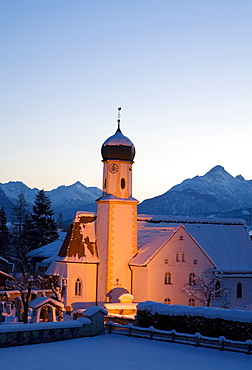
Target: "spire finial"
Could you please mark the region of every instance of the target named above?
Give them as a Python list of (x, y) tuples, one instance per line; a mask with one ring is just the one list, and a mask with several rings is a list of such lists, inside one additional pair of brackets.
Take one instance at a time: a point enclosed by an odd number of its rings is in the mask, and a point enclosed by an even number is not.
[(117, 131), (121, 132), (120, 127), (121, 112), (121, 107), (118, 107), (118, 112), (117, 117), (118, 119), (117, 120), (118, 126)]

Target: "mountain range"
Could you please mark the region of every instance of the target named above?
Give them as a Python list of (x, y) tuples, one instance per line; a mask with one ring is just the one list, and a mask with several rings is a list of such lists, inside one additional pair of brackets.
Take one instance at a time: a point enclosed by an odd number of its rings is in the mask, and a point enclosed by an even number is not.
[(185, 179), (182, 183), (175, 186), (162, 195), (149, 199), (143, 201), (139, 206), (139, 213), (156, 214), (184, 215), (193, 216), (229, 216), (231, 212), (234, 218), (237, 212), (238, 217), (243, 214), (249, 214), (252, 207), (252, 180), (246, 180), (240, 175), (234, 177), (227, 172), (222, 166), (218, 165), (213, 168), (203, 176), (197, 176), (191, 179)]
[[(61, 211), (64, 219), (73, 218), (77, 210), (96, 211), (96, 205), (95, 200), (100, 197), (102, 193), (100, 189), (96, 187), (87, 187), (78, 181), (74, 184), (69, 186), (62, 185), (57, 188), (50, 191), (45, 191), (46, 195), (48, 195), (51, 201), (52, 209), (54, 210), (56, 219)], [(13, 182), (11, 181), (4, 184), (0, 182), (0, 207), (3, 203), (5, 207), (7, 216), (10, 217), (10, 214), (12, 205), (16, 203), (18, 195), (22, 192), (31, 209), (39, 189), (35, 188), (31, 189), (22, 182)]]
[[(180, 184), (174, 186), (169, 190), (163, 194), (150, 199), (144, 200), (138, 207), (138, 212), (148, 214), (158, 214), (196, 216), (240, 217), (244, 219), (249, 224), (251, 224), (252, 200), (252, 180), (245, 180), (241, 175), (234, 177), (227, 172), (223, 167), (218, 165), (213, 168), (203, 176), (195, 176), (194, 178), (185, 180)], [(50, 198), (56, 219), (61, 211), (64, 219), (72, 219), (78, 210), (95, 211), (96, 207), (95, 200), (100, 197), (102, 193), (100, 189), (96, 187), (88, 187), (77, 181), (75, 184), (68, 186), (60, 186), (56, 189), (45, 192)], [(34, 199), (39, 190), (30, 188), (21, 182), (10, 182), (4, 184), (0, 183), (0, 206), (4, 205), (8, 216), (10, 216), (11, 206), (16, 203), (17, 196), (22, 192), (30, 206), (34, 203)]]

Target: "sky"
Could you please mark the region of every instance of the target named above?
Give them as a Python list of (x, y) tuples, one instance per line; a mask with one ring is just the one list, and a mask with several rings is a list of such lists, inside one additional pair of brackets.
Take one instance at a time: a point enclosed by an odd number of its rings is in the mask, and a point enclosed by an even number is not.
[(191, 346), (130, 337), (114, 334), (107, 334), (94, 337), (88, 337), (58, 342), (38, 344), (5, 348), (0, 348), (1, 362), (2, 368), (6, 370), (49, 370), (68, 370), (73, 367), (76, 370), (90, 369), (129, 370), (149, 370), (168, 370), (214, 370), (218, 369), (233, 370), (247, 370), (251, 368), (251, 357), (243, 353), (238, 353), (223, 351)]
[(246, 179), (252, 179), (252, 168), (250, 164), (252, 127), (252, 46), (251, 42), (252, 26), (252, 0), (214, 0), (210, 1), (194, 0), (42, 0), (0, 0), (0, 182), (21, 181), (31, 188), (50, 190), (62, 185), (70, 185), (78, 181), (87, 186), (102, 187), (102, 166), (100, 150), (104, 141), (117, 130), (117, 107), (121, 106), (121, 128), (124, 135), (130, 138), (137, 150), (133, 170), (133, 196), (141, 201), (162, 194), (185, 179), (203, 175), (216, 165), (221, 165), (233, 176), (241, 174)]

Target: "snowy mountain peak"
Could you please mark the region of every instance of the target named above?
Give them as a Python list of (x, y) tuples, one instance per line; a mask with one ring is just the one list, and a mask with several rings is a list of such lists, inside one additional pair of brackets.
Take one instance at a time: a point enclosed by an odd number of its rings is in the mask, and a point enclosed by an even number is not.
[(185, 179), (182, 183), (175, 186), (162, 195), (142, 202), (139, 206), (139, 213), (162, 214), (196, 216), (200, 215), (215, 214), (221, 212), (229, 212), (234, 210), (252, 208), (252, 180), (246, 180), (240, 175), (235, 178), (231, 175), (222, 166), (218, 165), (214, 167), (203, 176), (196, 176), (191, 179)]
[(244, 180), (246, 181), (242, 175), (237, 175), (236, 178), (237, 179), (241, 181), (245, 181)]

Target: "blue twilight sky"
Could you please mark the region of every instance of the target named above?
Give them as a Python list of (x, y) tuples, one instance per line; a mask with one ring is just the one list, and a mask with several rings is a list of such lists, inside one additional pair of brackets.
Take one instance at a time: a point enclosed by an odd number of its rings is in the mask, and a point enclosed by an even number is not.
[(133, 195), (140, 200), (161, 194), (186, 178), (204, 174), (216, 165), (221, 165), (234, 176), (241, 174), (247, 179), (252, 179), (251, 152), (252, 128), (252, 0), (70, 0), (0, 0), (0, 183), (21, 180), (29, 186), (47, 190), (79, 181), (88, 186), (101, 186), (102, 180), (101, 144), (116, 131), (117, 107), (122, 106), (122, 132), (132, 140), (136, 147), (136, 153), (133, 177)]

